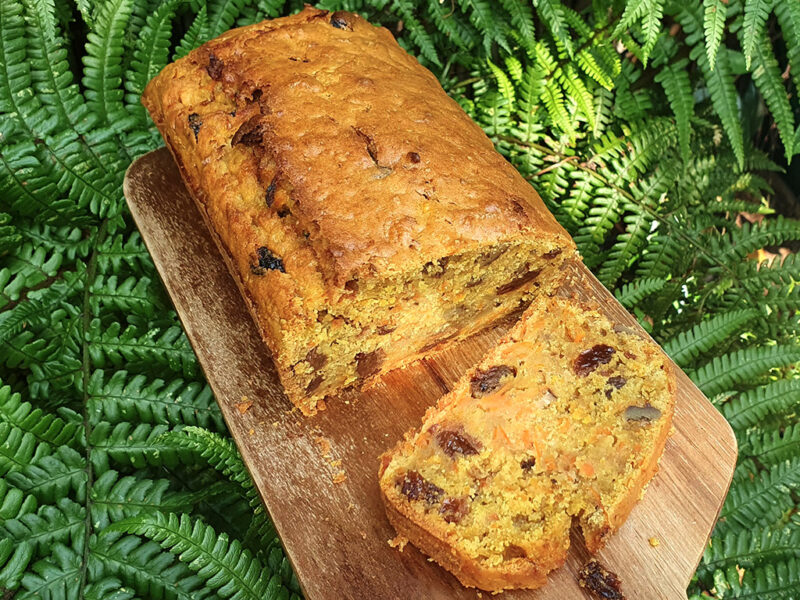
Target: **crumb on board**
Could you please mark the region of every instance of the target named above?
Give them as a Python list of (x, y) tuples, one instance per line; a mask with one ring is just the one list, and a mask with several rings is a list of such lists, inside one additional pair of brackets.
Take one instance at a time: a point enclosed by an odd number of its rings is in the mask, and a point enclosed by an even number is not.
[(408, 539), (398, 534), (397, 536), (388, 540), (388, 543), (390, 547), (398, 549), (401, 553), (408, 542)]
[(648, 539), (650, 546), (654, 548), (659, 546), (660, 544), (660, 540), (656, 537), (652, 537)]
[(249, 429), (248, 434), (252, 436), (255, 432), (254, 428), (250, 428), (252, 429)]
[(330, 466), (334, 468), (338, 468), (341, 467), (342, 461), (341, 459), (337, 459), (330, 462)]
[(332, 480), (334, 484), (340, 484), (346, 480), (347, 478), (346, 472), (343, 470), (341, 470), (337, 472), (337, 473), (333, 475)]
[(274, 428), (278, 428), (279, 427), (279, 423), (278, 421), (274, 421), (276, 422), (272, 422), (274, 423), (272, 424)]
[(240, 414), (245, 414), (252, 406), (253, 402), (249, 400), (247, 396), (242, 396), (241, 401), (235, 404), (236, 408), (237, 408)]
[(367, 533), (364, 531), (360, 531), (360, 536), (361, 534), (362, 539), (366, 540), (367, 538)]
[(351, 501), (348, 505), (348, 510), (351, 511), (355, 510), (356, 509), (356, 505), (352, 502)]
[(323, 436), (314, 436), (314, 441), (317, 445), (321, 454), (326, 458), (331, 457), (331, 444), (329, 440)]

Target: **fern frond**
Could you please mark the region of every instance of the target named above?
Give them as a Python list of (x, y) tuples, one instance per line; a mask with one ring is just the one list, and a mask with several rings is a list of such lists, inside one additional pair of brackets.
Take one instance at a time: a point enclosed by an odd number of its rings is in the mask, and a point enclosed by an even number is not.
[(157, 543), (143, 540), (133, 535), (124, 536), (104, 533), (93, 543), (89, 561), (89, 568), (93, 571), (113, 574), (143, 597), (156, 599), (197, 600), (214, 597), (213, 591), (203, 586), (203, 580), (195, 575), (175, 557), (163, 551)]
[(94, 314), (99, 314), (102, 306), (105, 310), (115, 310), (125, 314), (133, 313), (145, 317), (153, 317), (158, 306), (154, 301), (154, 291), (149, 278), (145, 277), (138, 278), (133, 276), (120, 280), (115, 274), (108, 277), (98, 276), (92, 284), (90, 292), (90, 304)]
[(693, 116), (694, 98), (687, 68), (688, 61), (684, 59), (673, 64), (664, 66), (655, 77), (656, 82), (661, 83), (676, 119), (681, 155), (686, 163), (689, 159), (690, 153), (689, 145), (691, 132), (691, 120)]
[(192, 50), (211, 38), (210, 27), (208, 19), (207, 5), (203, 3), (197, 13), (192, 24), (187, 30), (180, 42), (173, 53), (172, 60), (176, 60), (186, 55)]
[(174, 467), (181, 463), (191, 464), (190, 453), (177, 451), (172, 447), (160, 442), (159, 438), (169, 430), (165, 425), (150, 425), (143, 423), (136, 425), (125, 422), (114, 425), (105, 421), (100, 421), (94, 425), (88, 441), (93, 450), (92, 456), (95, 472), (103, 472), (109, 469), (110, 462), (123, 466), (141, 469), (150, 466), (161, 466)]
[(27, 433), (40, 443), (44, 443), (54, 446), (78, 447), (80, 441), (81, 427), (78, 415), (70, 410), (63, 410), (62, 418), (34, 407), (28, 402), (22, 401), (20, 393), (12, 393), (10, 386), (5, 386), (0, 389), (0, 420), (5, 422)]
[(135, 326), (130, 326), (121, 332), (121, 324), (117, 322), (105, 327), (99, 319), (94, 319), (90, 325), (87, 333), (90, 339), (89, 351), (92, 365), (97, 368), (106, 368), (110, 366), (135, 369), (137, 365), (146, 365), (154, 367), (162, 367), (190, 378), (198, 372), (197, 361), (189, 343), (180, 327), (174, 326), (164, 329), (152, 327), (142, 332)]
[(500, 3), (509, 14), (511, 23), (519, 32), (519, 40), (524, 48), (530, 52), (535, 41), (535, 29), (532, 10), (530, 4), (527, 0), (500, 0)]
[(707, 396), (713, 396), (719, 393), (734, 389), (737, 385), (752, 380), (756, 377), (774, 369), (791, 365), (800, 361), (800, 347), (793, 344), (750, 347), (716, 357), (696, 370), (690, 373), (690, 377)]
[(775, 525), (785, 513), (795, 505), (790, 492), (800, 486), (800, 457), (796, 457), (791, 461), (786, 461), (762, 472), (751, 481), (747, 480), (732, 488), (720, 513), (721, 519), (717, 527), (718, 532), (723, 533), (740, 531), (744, 529)]
[(122, 41), (127, 23), (133, 11), (133, 0), (105, 0), (99, 5), (96, 15), (94, 28), (87, 37), (86, 53), (83, 58), (85, 68), (83, 80), (89, 110), (99, 116), (102, 121), (119, 132), (125, 129), (131, 122), (123, 106), (122, 73), (122, 62), (123, 46)]
[(732, 335), (740, 331), (746, 324), (751, 322), (759, 316), (759, 311), (755, 309), (744, 309), (720, 313), (705, 321), (702, 321), (688, 330), (680, 333), (662, 346), (665, 351), (679, 366), (685, 367), (692, 364), (698, 357), (724, 342)]
[(181, 0), (168, 0), (159, 6), (147, 19), (146, 25), (139, 35), (131, 63), (125, 75), (125, 88), (127, 92), (125, 99), (128, 110), (144, 125), (146, 121), (145, 111), (140, 99), (146, 85), (167, 63), (169, 57), (170, 37), (172, 30), (172, 19)]
[(42, 505), (36, 513), (28, 513), (17, 519), (10, 519), (3, 522), (0, 526), (0, 537), (9, 537), (17, 544), (26, 544), (32, 546), (34, 556), (44, 556), (49, 554), (54, 544), (66, 544), (72, 547), (81, 549), (85, 541), (83, 537), (85, 532), (85, 510), (83, 506), (67, 498), (60, 498), (55, 505)]
[(398, 13), (402, 18), (412, 40), (419, 49), (422, 56), (434, 65), (441, 66), (441, 62), (437, 53), (435, 45), (430, 35), (415, 16), (415, 3), (407, 0), (392, 0), (392, 9)]
[(574, 49), (569, 33), (564, 8), (559, 0), (533, 0), (534, 7), (536, 8), (538, 15), (547, 26), (550, 34), (556, 43), (565, 49), (568, 55), (573, 57)]
[(26, 572), (22, 578), (21, 587), (14, 595), (14, 600), (54, 600), (58, 599), (79, 600), (79, 586), (75, 583), (80, 581), (81, 561), (81, 555), (74, 549), (62, 544), (55, 544), (49, 556), (34, 563)]
[(50, 452), (49, 444), (37, 443), (33, 435), (6, 423), (0, 423), (0, 476), (5, 476), (10, 472), (20, 470)]
[(768, 467), (790, 460), (800, 453), (800, 427), (796, 424), (780, 430), (759, 431), (748, 436), (746, 447), (742, 452), (746, 455), (757, 459), (761, 465)]
[(264, 575), (264, 567), (246, 550), (242, 549), (238, 541), (229, 541), (228, 535), (217, 533), (209, 526), (199, 521), (194, 521), (187, 516), (166, 515), (155, 513), (131, 518), (111, 524), (105, 531), (140, 535), (159, 543), (161, 547), (178, 557), (222, 598), (234, 598), (238, 600), (272, 600), (283, 590), (278, 576), (269, 581)]
[(727, 15), (727, 4), (722, 0), (704, 0), (704, 24), (705, 42), (707, 57), (710, 69), (714, 70), (716, 57), (725, 27), (725, 23)]
[(784, 379), (775, 381), (740, 394), (721, 406), (722, 413), (736, 430), (743, 430), (756, 425), (766, 420), (768, 416), (774, 415), (793, 414), (800, 406), (800, 379)]
[(145, 513), (157, 511), (164, 513), (189, 513), (197, 503), (212, 497), (225, 489), (220, 483), (208, 486), (195, 492), (170, 491), (170, 481), (166, 479), (155, 479), (139, 476), (121, 476), (115, 470), (108, 470), (101, 474), (93, 483), (91, 495), (92, 515), (95, 529), (103, 529), (113, 522)]
[(788, 94), (781, 76), (781, 72), (771, 44), (765, 31), (761, 30), (757, 33), (752, 46), (752, 77), (762, 96), (774, 120), (784, 147), (785, 155), (788, 161), (794, 153), (795, 120)]
[(116, 371), (109, 379), (101, 369), (92, 374), (88, 387), (88, 406), (91, 413), (100, 419), (114, 423), (129, 421), (136, 421), (153, 424), (174, 425), (185, 424), (206, 427), (224, 432), (224, 426), (219, 409), (208, 385), (176, 379), (169, 382), (159, 379), (152, 380), (143, 375), (129, 376), (126, 371)]
[(707, 577), (717, 570), (738, 566), (747, 568), (766, 563), (774, 563), (792, 558), (800, 558), (800, 528), (796, 525), (788, 525), (779, 529), (769, 527), (754, 531), (749, 530), (714, 537), (704, 553), (698, 572), (699, 578)]
[(763, 34), (766, 21), (772, 8), (772, 0), (744, 0), (743, 22), (741, 30), (742, 42), (742, 46), (746, 63), (746, 68), (750, 70), (751, 61), (754, 55), (756, 47), (759, 42), (759, 38)]
[(87, 475), (85, 458), (75, 450), (65, 446), (60, 446), (53, 454), (43, 456), (26, 465), (22, 468), (7, 475), (9, 482), (25, 493), (34, 497), (41, 503), (54, 503), (60, 498), (70, 496), (79, 502), (84, 502), (86, 493)]
[(795, 592), (800, 586), (800, 559), (791, 559), (784, 562), (771, 563), (748, 570), (741, 575), (735, 566), (728, 568), (724, 573), (718, 571), (714, 586), (724, 598), (739, 599), (768, 600), (783, 600), (787, 598), (791, 599)]

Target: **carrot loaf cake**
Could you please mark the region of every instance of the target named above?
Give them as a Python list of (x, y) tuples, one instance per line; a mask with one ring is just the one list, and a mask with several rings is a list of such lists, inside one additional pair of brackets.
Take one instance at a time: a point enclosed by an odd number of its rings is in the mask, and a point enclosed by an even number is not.
[(389, 32), (347, 12), (329, 12), (308, 7), (296, 15), (231, 30), (170, 65), (148, 84), (142, 99), (180, 167), (184, 179), (229, 266), (272, 353), (287, 395), (306, 413), (313, 413), (322, 398), (352, 384), (362, 384), (480, 329), (518, 308), (537, 290), (553, 290), (560, 276), (562, 263), (574, 253), (574, 245), (527, 182), (496, 151), (482, 131), (443, 90), (435, 77), (402, 49)]
[(389, 519), (401, 537), (407, 539), (466, 584), (491, 591), (517, 587), (535, 588), (545, 584), (547, 573), (565, 563), (571, 523), (577, 518), (590, 552), (600, 550), (607, 536), (622, 525), (655, 471), (670, 429), (676, 388), (671, 364), (658, 346), (634, 333), (616, 332), (612, 323), (594, 310), (570, 300), (539, 297), (502, 341), (424, 416), (423, 425), (381, 458), (380, 486)]

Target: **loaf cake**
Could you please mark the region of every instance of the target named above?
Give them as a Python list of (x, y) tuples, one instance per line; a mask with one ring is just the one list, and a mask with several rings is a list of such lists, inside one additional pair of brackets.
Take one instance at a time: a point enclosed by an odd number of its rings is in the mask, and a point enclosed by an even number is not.
[(608, 536), (622, 525), (654, 473), (671, 427), (676, 385), (670, 362), (656, 345), (634, 333), (616, 330), (611, 322), (596, 311), (571, 300), (538, 297), (497, 346), (425, 415), (422, 425), (381, 458), (380, 487), (389, 519), (399, 535), (457, 576), (463, 584), (491, 591), (517, 587), (534, 588), (545, 584), (547, 573), (565, 563), (572, 521), (577, 519), (590, 552), (599, 550)]
[(402, 49), (389, 33), (348, 12), (329, 12), (308, 7), (298, 14), (231, 30), (169, 65), (148, 84), (142, 99), (163, 136), (270, 349), (286, 393), (307, 415), (314, 412), (322, 398), (351, 385), (363, 385), (484, 327), (521, 307), (538, 291), (551, 291), (560, 279), (563, 262), (576, 252), (573, 243), (526, 181), (494, 150), (491, 142), (443, 90), (435, 77)]

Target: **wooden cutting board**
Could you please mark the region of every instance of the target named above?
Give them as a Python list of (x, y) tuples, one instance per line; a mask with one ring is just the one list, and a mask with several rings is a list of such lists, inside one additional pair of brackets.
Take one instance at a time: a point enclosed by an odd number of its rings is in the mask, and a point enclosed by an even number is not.
[[(336, 599), (469, 599), (489, 596), (461, 586), (455, 579), (408, 545), (402, 553), (387, 544), (394, 534), (385, 517), (377, 486), (378, 456), (421, 420), (422, 413), (508, 329), (508, 323), (478, 335), (432, 359), (390, 374), (367, 393), (352, 393), (328, 403), (328, 409), (311, 418), (303, 418), (283, 394), (269, 354), (166, 148), (144, 155), (129, 167), (123, 188), (131, 210), (216, 397), (229, 428), (278, 531), (308, 600)], [(598, 556), (602, 563), (620, 576), (627, 600), (686, 599), (685, 589), (697, 565), (728, 488), (736, 460), (736, 442), (727, 422), (682, 372), (678, 376), (678, 400), (674, 419), (675, 433), (667, 443), (660, 470), (625, 525)], [(539, 590), (507, 592), (506, 599), (566, 600), (590, 598), (577, 584), (576, 573), (588, 557), (576, 532), (567, 565), (553, 574), (548, 585)], [(576, 265), (569, 291), (596, 302), (615, 322), (639, 328), (634, 319), (582, 265)], [(243, 415), (236, 406), (246, 398), (254, 403)], [(659, 545), (653, 548), (648, 539), (657, 538)]]

